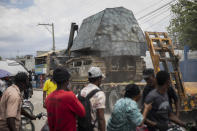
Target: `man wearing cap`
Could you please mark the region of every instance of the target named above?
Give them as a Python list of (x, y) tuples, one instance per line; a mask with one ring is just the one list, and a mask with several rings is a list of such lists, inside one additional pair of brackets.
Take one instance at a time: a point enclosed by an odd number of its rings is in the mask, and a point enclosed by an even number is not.
[[(92, 124), (94, 124), (94, 131), (105, 131), (105, 120), (104, 115), (105, 103), (105, 99), (106, 99), (105, 95), (103, 91), (98, 91), (97, 93), (90, 98), (90, 100), (92, 112), (91, 117), (92, 115)], [(88, 76), (89, 84), (81, 90), (81, 96), (85, 97), (92, 91), (96, 89), (100, 89), (99, 86), (101, 85), (102, 77), (104, 77), (104, 76), (101, 71), (99, 67), (91, 67), (88, 72)]]
[[(156, 80), (154, 72), (154, 70), (150, 68), (148, 68), (144, 70), (143, 73), (143, 77), (147, 84), (146, 85), (143, 91), (142, 101), (142, 105), (143, 104), (147, 95), (154, 89), (155, 89), (157, 83)], [(171, 107), (172, 109), (172, 103), (174, 102), (176, 109), (176, 113), (177, 117), (179, 114), (179, 110), (178, 112), (179, 108), (178, 97), (176, 93), (172, 87), (169, 87), (167, 92), (168, 96), (168, 99)]]

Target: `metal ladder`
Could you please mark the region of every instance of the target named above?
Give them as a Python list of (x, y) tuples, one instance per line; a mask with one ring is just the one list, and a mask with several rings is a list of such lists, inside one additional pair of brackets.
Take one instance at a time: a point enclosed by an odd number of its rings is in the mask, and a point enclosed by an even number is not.
[[(155, 74), (160, 71), (160, 63), (162, 63), (164, 70), (170, 73), (171, 84), (173, 88), (177, 89), (181, 104), (182, 103), (183, 103), (185, 96), (185, 90), (182, 77), (180, 70), (179, 62), (179, 58), (177, 54), (176, 56), (174, 52), (174, 47), (171, 40), (166, 32), (145, 32), (145, 34), (149, 51), (151, 56), (152, 61), (154, 68)], [(171, 66), (172, 68), (169, 67)], [(171, 69), (173, 70), (170, 70)]]

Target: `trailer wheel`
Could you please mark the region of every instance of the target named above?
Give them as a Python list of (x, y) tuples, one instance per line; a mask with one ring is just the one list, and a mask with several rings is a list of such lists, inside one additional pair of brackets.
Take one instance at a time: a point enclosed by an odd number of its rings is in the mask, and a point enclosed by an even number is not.
[(109, 106), (109, 111), (112, 112), (115, 104), (116, 102), (120, 97), (116, 91), (117, 90), (112, 90), (109, 95), (109, 100), (108, 98), (109, 102), (108, 100)]

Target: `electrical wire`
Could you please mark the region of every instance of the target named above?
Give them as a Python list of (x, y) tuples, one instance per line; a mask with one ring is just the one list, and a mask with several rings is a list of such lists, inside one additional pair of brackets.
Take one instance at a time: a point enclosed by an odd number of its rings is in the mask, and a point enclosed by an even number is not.
[(168, 7), (164, 9), (159, 11), (159, 12), (156, 13), (146, 19), (144, 19), (141, 21), (139, 22), (142, 24), (149, 22), (149, 21), (158, 17), (162, 15), (160, 14), (162, 14), (169, 10), (171, 8), (169, 7)]
[[(171, 4), (170, 2), (168, 2), (168, 5), (167, 5), (163, 8), (153, 13), (147, 18), (140, 21), (140, 24), (143, 24), (150, 21), (151, 20), (152, 20), (162, 15), (159, 15), (164, 13), (162, 12), (166, 12), (170, 7), (170, 3), (171, 5), (173, 3), (172, 2), (176, 2), (177, 1), (171, 1)], [(145, 30), (149, 28), (153, 28), (153, 27), (161, 25), (161, 23), (167, 22), (165, 21), (169, 19), (165, 19), (170, 16), (170, 14), (168, 15), (164, 17), (161, 17), (163, 18), (153, 24), (149, 26), (146, 28), (145, 29)], [(141, 22), (142, 21), (144, 22)]]
[(45, 28), (51, 33), (52, 33), (52, 31), (48, 29), (47, 25), (44, 25)]
[[(148, 17), (138, 21), (141, 21), (139, 23), (143, 24), (144, 23), (149, 22), (151, 20), (156, 18), (165, 12), (169, 9), (170, 11), (171, 6), (169, 5), (165, 7), (164, 8), (159, 10), (152, 14)], [(170, 3), (173, 4), (175, 3)], [(166, 11), (166, 9), (167, 9), (167, 10)]]
[(146, 29), (151, 28), (153, 29), (153, 27), (160, 26), (161, 26), (161, 23), (167, 22), (165, 21), (169, 19), (166, 18), (170, 18), (170, 16), (171, 14), (166, 15), (168, 16), (162, 17), (162, 19), (158, 20), (160, 21), (155, 22), (149, 26), (144, 30), (148, 30)]
[(154, 27), (160, 25), (160, 23), (162, 23), (167, 20), (168, 20), (169, 17), (170, 19), (171, 14), (168, 14), (168, 15), (164, 17), (158, 21), (157, 21), (149, 26)]
[[(159, 3), (158, 1), (145, 8), (136, 13), (136, 15), (140, 14), (145, 11), (153, 7)], [(165, 0), (161, 0), (161, 2), (163, 1)], [(155, 1), (156, 0), (154, 0), (154, 1)], [(151, 3), (151, 2), (150, 1), (150, 3)]]
[(161, 9), (162, 9), (175, 1), (176, 0), (173, 0), (169, 2), (158, 8), (150, 12), (143, 16), (139, 18), (136, 19), (139, 20), (143, 19), (148, 16)]

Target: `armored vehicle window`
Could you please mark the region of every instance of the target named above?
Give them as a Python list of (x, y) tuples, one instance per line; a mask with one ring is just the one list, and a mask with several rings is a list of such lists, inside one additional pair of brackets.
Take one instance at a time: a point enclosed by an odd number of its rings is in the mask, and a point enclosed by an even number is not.
[(74, 62), (74, 67), (77, 67), (82, 65), (82, 62), (80, 61), (76, 61), (78, 62)]
[(67, 65), (69, 65), (69, 67), (73, 67), (73, 62), (71, 62)]
[(85, 62), (84, 60), (84, 65), (89, 65), (93, 62), (90, 60), (86, 60)]
[(127, 70), (135, 70), (135, 66), (133, 66), (127, 65)]
[(115, 71), (119, 70), (119, 66), (117, 65), (112, 65), (111, 68), (112, 66), (112, 71)]

